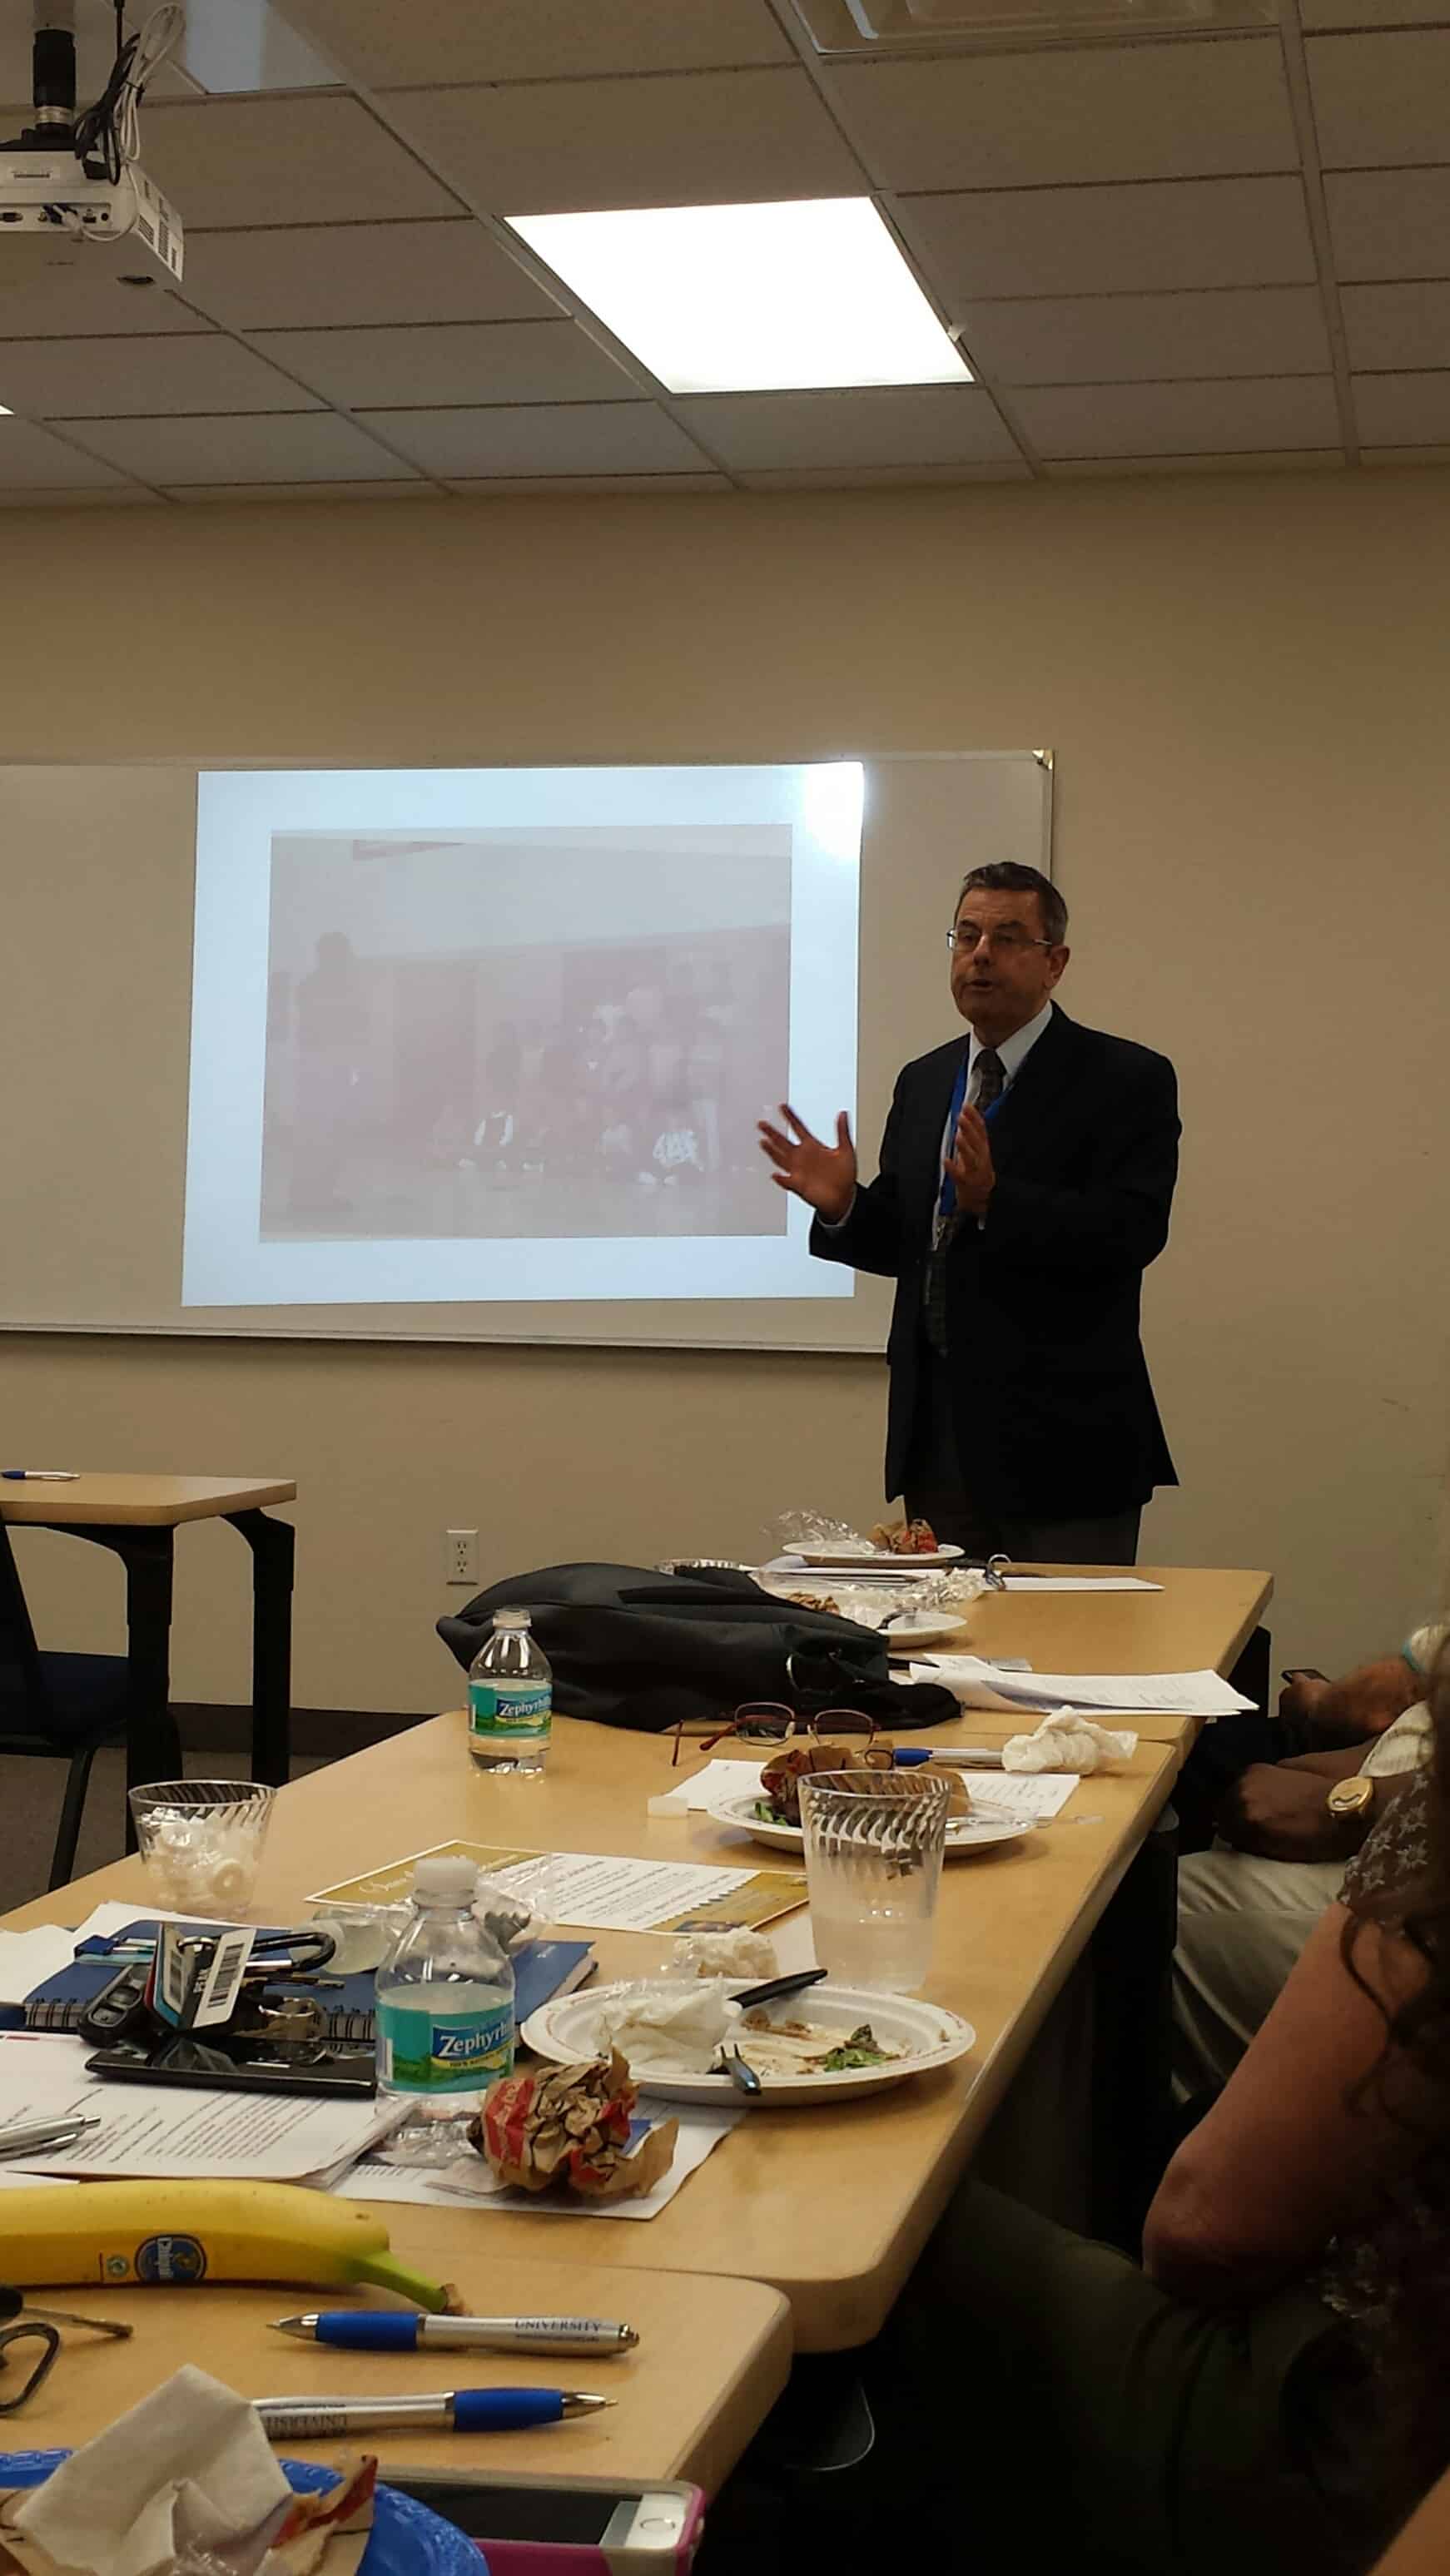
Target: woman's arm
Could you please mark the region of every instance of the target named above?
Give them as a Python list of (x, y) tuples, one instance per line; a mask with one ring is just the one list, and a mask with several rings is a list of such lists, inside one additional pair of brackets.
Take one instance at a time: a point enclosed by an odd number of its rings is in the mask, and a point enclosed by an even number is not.
[(1400, 2134), (1373, 2100), (1353, 2108), (1348, 2097), (1384, 2052), (1387, 2013), (1398, 2010), (1424, 1978), (1423, 1963), (1403, 1939), (1371, 1921), (1360, 1921), (1354, 1963), (1372, 1992), (1358, 1986), (1341, 1956), (1348, 1911), (1336, 1901), (1328, 1906), (1272, 2011), (1219, 2100), (1174, 2156), (1149, 2212), (1144, 2235), (1144, 2263), (1151, 2278), (1172, 2295), (1207, 2307), (1247, 2305), (1306, 2269), (1337, 2231), (1355, 2220)]

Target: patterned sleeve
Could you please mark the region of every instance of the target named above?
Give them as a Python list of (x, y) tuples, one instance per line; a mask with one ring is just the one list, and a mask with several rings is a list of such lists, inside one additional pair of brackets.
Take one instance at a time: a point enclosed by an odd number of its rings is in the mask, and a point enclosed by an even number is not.
[(1347, 1871), (1338, 1900), (1353, 1911), (1380, 1911), (1382, 1904), (1423, 1876), (1429, 1864), (1429, 1778), (1422, 1775), (1404, 1793), (1392, 1799)]

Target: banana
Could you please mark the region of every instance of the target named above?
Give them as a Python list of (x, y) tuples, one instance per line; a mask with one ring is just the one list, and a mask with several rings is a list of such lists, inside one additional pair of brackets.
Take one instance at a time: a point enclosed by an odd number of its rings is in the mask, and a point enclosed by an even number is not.
[(422, 2309), (442, 2311), (449, 2296), (441, 2285), (411, 2272), (391, 2255), (386, 2227), (366, 2206), (298, 2186), (259, 2181), (89, 2181), (8, 2189), (0, 2197), (0, 2275), (17, 2286), (123, 2283), (193, 2285), (208, 2280), (324, 2285), (366, 2282), (399, 2291)]

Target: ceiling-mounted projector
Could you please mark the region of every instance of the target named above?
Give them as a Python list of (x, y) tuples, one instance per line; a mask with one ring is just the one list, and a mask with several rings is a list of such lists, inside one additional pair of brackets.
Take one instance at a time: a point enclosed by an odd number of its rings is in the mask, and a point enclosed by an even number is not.
[(139, 105), (147, 83), (179, 38), (185, 18), (180, 6), (158, 7), (136, 35), (122, 41), (106, 88), (94, 105), (77, 114), (73, 0), (34, 0), (33, 122), (0, 147), (0, 286), (8, 262), (16, 258), (58, 267), (91, 255), (98, 246), (125, 244), (127, 261), (141, 274), (176, 283), (183, 274), (183, 230), (175, 210), (139, 164)]

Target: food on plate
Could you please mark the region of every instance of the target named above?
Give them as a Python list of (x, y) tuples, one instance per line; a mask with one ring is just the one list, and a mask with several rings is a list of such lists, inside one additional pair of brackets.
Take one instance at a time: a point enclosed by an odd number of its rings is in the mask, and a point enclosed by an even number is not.
[(559, 2182), (587, 2198), (613, 2200), (647, 2193), (668, 2173), (677, 2144), (678, 2124), (673, 2120), (652, 2126), (633, 2142), (630, 2129), (639, 2094), (626, 2060), (614, 2049), (607, 2060), (540, 2068), (537, 2072), (504, 2078), (491, 2087), (467, 2135), (502, 2183), (539, 2194)]
[(746, 2062), (765, 2079), (773, 2075), (844, 2072), (897, 2062), (907, 2052), (880, 2044), (869, 2022), (862, 2024), (843, 2037), (839, 2029), (800, 2019), (773, 2020), (767, 2008), (759, 2006), (741, 2019), (738, 2046)]
[(675, 1943), (675, 1962), (682, 1976), (704, 1979), (725, 1978), (759, 1983), (779, 1975), (779, 1962), (774, 1943), (764, 1933), (742, 1928), (715, 1933), (697, 1933), (681, 1936)]
[(783, 1596), (794, 1605), (813, 1611), (837, 1615), (837, 1604), (830, 1595), (805, 1591), (789, 1591)]
[(600, 2043), (627, 2055), (632, 2065), (653, 2067), (664, 2063), (679, 2071), (708, 2072), (725, 2037), (733, 2032), (738, 2016), (722, 1983), (696, 1982), (688, 1985), (640, 1982), (609, 2001), (600, 2025)]
[(813, 2062), (822, 2071), (845, 2071), (890, 2062), (894, 2053), (881, 2047), (877, 2041), (870, 2022), (858, 2026), (845, 2041), (831, 2048)]
[(762, 1820), (799, 1826), (801, 1822), (799, 1791), (802, 1776), (815, 1772), (892, 1771), (893, 1758), (890, 1744), (841, 1745), (814, 1741), (797, 1741), (788, 1745), (762, 1767), (759, 1812)]
[(971, 1792), (961, 1771), (950, 1765), (937, 1765), (929, 1762), (914, 1767), (906, 1774), (909, 1785), (924, 1780), (938, 1781), (949, 1790), (948, 1822), (968, 1816), (972, 1808)]
[(871, 1545), (875, 1550), (899, 1555), (930, 1554), (938, 1552), (939, 1543), (930, 1522), (918, 1517), (910, 1520), (875, 1524), (870, 1534)]

